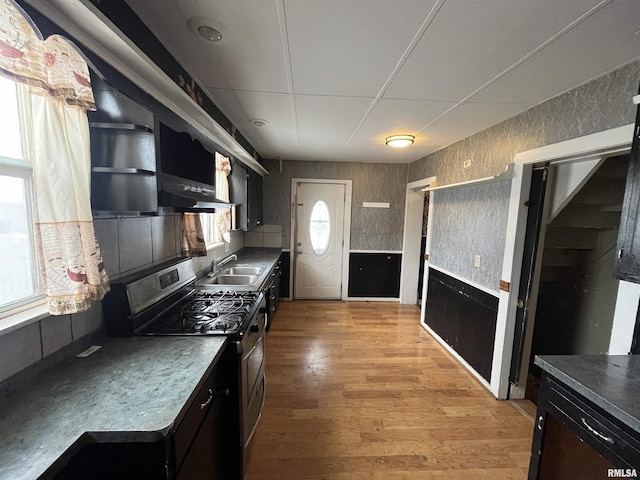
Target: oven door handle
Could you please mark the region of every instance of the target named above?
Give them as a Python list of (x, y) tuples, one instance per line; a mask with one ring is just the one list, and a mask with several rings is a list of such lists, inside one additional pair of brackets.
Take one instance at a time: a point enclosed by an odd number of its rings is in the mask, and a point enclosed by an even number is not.
[(247, 354), (243, 356), (242, 359), (244, 361), (254, 353), (254, 352), (257, 348), (260, 342), (260, 338), (256, 343)]

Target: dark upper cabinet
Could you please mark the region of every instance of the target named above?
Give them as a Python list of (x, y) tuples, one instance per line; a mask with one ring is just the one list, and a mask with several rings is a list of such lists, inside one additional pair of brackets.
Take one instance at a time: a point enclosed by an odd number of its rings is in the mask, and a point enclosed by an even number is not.
[(96, 214), (156, 214), (157, 208), (156, 154), (154, 135), (154, 116), (152, 112), (131, 99), (95, 75), (92, 79), (97, 110), (88, 114), (89, 118), (92, 172), (91, 193), (92, 211)]
[(250, 230), (263, 224), (263, 204), (262, 200), (263, 194), (263, 177), (249, 168), (248, 179), (248, 195), (247, 202), (248, 206), (247, 211), (247, 221), (248, 229)]
[(640, 106), (637, 114), (626, 184), (617, 243), (617, 252), (614, 267), (614, 276), (622, 280), (640, 283), (640, 222), (638, 218), (640, 206)]
[(262, 206), (263, 186), (263, 180), (261, 176), (235, 159), (232, 163), (232, 170), (230, 176), (228, 177), (231, 203), (235, 204), (236, 214), (236, 228), (245, 231), (255, 228), (263, 223), (263, 210)]

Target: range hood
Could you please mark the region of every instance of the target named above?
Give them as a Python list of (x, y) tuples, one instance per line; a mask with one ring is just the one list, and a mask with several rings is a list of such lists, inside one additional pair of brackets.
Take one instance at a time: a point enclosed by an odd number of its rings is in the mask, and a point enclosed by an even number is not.
[(180, 177), (163, 173), (158, 173), (158, 205), (165, 207), (172, 207), (180, 211), (195, 211), (210, 212), (217, 208), (230, 208), (232, 204), (216, 198), (215, 193), (215, 187), (211, 185)]

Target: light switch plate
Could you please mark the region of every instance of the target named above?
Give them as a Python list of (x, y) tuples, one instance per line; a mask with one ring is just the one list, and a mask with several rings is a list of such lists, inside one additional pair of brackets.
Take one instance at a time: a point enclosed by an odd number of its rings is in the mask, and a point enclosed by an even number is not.
[(474, 262), (474, 266), (477, 268), (479, 268), (481, 264), (481, 259), (480, 255), (475, 255)]

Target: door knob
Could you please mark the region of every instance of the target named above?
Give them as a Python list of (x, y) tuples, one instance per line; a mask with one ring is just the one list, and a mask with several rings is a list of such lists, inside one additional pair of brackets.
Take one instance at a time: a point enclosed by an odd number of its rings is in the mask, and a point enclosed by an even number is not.
[(524, 302), (520, 299), (518, 299), (517, 304), (516, 303), (518, 309), (519, 308), (523, 308), (524, 306)]
[(298, 254), (302, 254), (303, 252), (302, 251), (298, 249), (297, 251), (296, 249), (296, 253)]
[(303, 244), (301, 242), (297, 242), (297, 244), (295, 244), (299, 247)]

